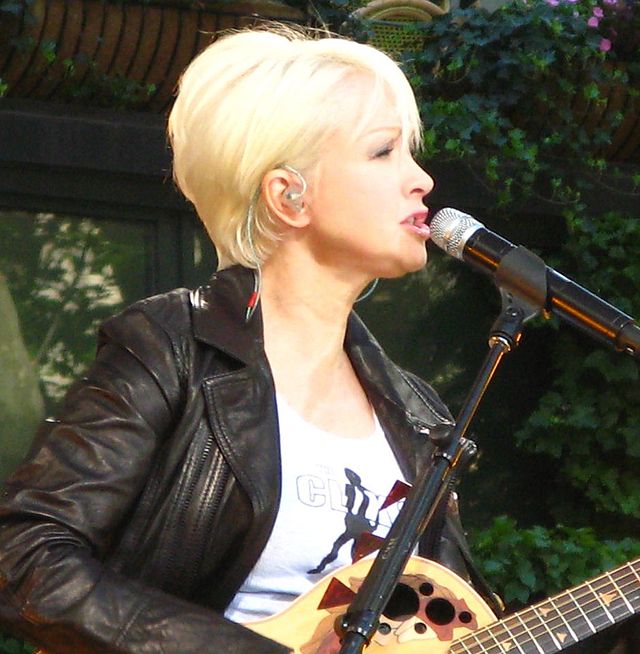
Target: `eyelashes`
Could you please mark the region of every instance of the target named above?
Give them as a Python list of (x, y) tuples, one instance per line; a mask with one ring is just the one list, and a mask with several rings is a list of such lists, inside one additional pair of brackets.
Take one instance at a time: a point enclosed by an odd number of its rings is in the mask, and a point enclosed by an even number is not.
[(393, 152), (395, 144), (391, 143), (386, 144), (375, 152), (373, 158), (384, 158), (389, 156)]
[(375, 156), (377, 158), (383, 158), (387, 157), (392, 153), (393, 149), (394, 148), (385, 148), (385, 149), (378, 151)]
[[(374, 152), (372, 158), (385, 158), (389, 156), (399, 147), (404, 151), (405, 149), (405, 144), (401, 144), (398, 139), (395, 139), (386, 143)], [(416, 148), (410, 147), (409, 148), (407, 143), (407, 152), (411, 157), (415, 158), (415, 152)]]

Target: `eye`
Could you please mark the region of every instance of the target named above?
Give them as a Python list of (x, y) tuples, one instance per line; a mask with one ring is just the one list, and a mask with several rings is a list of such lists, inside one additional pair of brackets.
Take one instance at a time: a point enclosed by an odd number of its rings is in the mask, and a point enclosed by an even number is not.
[(383, 146), (374, 153), (374, 158), (385, 158), (389, 156), (393, 151), (394, 147), (393, 143), (388, 143)]

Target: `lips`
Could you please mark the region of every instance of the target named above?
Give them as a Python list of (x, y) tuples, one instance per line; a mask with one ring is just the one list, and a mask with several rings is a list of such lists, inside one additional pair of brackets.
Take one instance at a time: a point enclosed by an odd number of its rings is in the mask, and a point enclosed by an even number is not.
[(430, 237), (430, 230), (426, 222), (428, 218), (428, 211), (422, 211), (409, 215), (401, 224), (405, 226), (408, 230), (426, 240)]

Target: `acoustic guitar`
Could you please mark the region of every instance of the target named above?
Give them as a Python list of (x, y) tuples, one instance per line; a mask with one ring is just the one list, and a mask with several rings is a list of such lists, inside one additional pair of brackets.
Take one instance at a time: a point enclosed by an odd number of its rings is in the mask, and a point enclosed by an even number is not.
[[(543, 654), (558, 652), (640, 612), (640, 558), (498, 621), (479, 594), (453, 572), (435, 562), (412, 556), (401, 576), (381, 618), (379, 626), (365, 652), (371, 654)], [(247, 624), (250, 629), (287, 646), (299, 654), (315, 654), (322, 643), (331, 637), (335, 623), (345, 611), (370, 568), (373, 559), (367, 558), (340, 569), (293, 602), (287, 609), (271, 617)]]

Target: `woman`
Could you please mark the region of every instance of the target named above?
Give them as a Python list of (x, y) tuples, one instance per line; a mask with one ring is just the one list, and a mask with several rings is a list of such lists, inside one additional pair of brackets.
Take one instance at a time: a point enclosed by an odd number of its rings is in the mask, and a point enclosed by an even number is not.
[[(140, 652), (282, 652), (288, 649), (238, 624), (274, 613), (333, 569), (351, 560), (351, 549), (360, 531), (384, 536), (391, 520), (380, 505), (396, 479), (410, 482), (429, 460), (428, 429), (452, 418), (430, 387), (391, 363), (352, 311), (353, 303), (377, 277), (395, 278), (425, 266), (428, 211), (423, 201), (434, 185), (410, 154), (420, 141), (420, 122), (411, 87), (394, 62), (375, 49), (341, 39), (315, 38), (282, 28), (234, 33), (213, 43), (186, 70), (169, 121), (176, 182), (198, 211), (216, 248), (220, 265), (210, 284), (192, 293), (182, 289), (137, 303), (101, 327), (96, 362), (70, 391), (58, 416), (45, 423), (25, 464), (10, 479), (0, 509), (0, 600), (2, 624), (53, 653)], [(444, 510), (422, 539), (421, 551), (466, 575), (463, 543), (453, 510), (445, 521)]]

